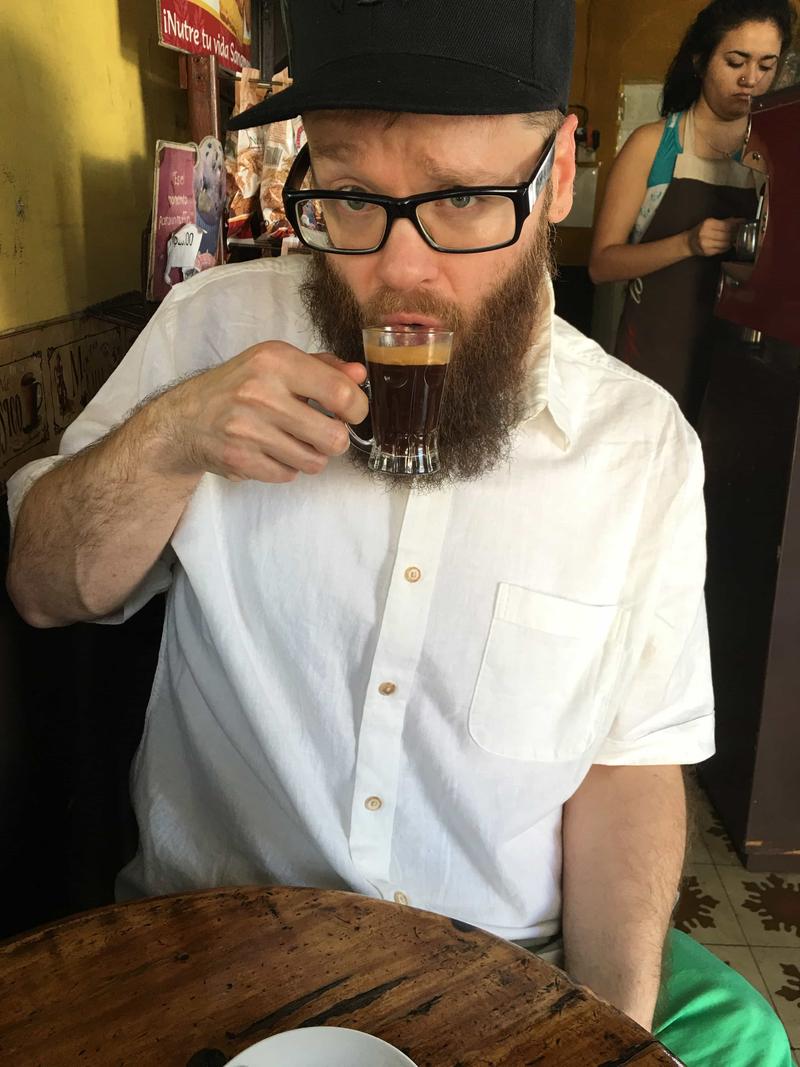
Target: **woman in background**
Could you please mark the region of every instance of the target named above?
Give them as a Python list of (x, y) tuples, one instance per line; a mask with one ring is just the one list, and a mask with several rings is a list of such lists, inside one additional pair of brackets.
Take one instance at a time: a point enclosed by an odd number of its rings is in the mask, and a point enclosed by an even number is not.
[(628, 281), (629, 285), (614, 354), (666, 388), (677, 399), (690, 422), (696, 422), (708, 378), (708, 340), (722, 256), (733, 245), (739, 225), (757, 214), (756, 174), (739, 163), (753, 98), (767, 92), (775, 79), (780, 59), (790, 46), (796, 14), (788, 0), (715, 0), (701, 11), (687, 33), (667, 75), (661, 108), (662, 120), (637, 129), (623, 147), (611, 171), (596, 228), (589, 271), (594, 282)]

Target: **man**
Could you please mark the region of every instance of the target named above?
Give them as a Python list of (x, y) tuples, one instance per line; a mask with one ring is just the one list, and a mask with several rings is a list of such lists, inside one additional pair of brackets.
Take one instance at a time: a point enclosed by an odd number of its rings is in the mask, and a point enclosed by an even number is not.
[[(288, 11), (294, 85), (236, 121), (245, 126), (303, 112), (315, 189), (350, 192), (349, 211), (364, 211), (372, 193), (400, 199), (440, 191), (436, 212), (480, 212), (491, 187), (509, 200), (505, 226), (488, 228), (478, 248), (436, 246), (437, 218), (389, 201), (382, 247), (248, 264), (203, 274), (172, 293), (116, 373), (64, 437), (63, 459), (25, 469), (11, 485), (11, 511), (19, 510), (8, 583), (19, 610), (35, 626), (124, 617), (171, 579), (163, 644), (132, 788), (141, 834), (140, 853), (119, 878), (123, 896), (261, 881), (345, 888), (458, 917), (541, 951), (562, 942), (567, 971), (649, 1027), (691, 1064), (788, 1065), (786, 1039), (763, 1000), (692, 941), (671, 938), (666, 982), (661, 982), (662, 954), (683, 860), (686, 812), (680, 764), (702, 761), (714, 750), (704, 598), (702, 471), (698, 442), (667, 394), (609, 357), (552, 315), (548, 228), (569, 213), (574, 172), (574, 118), (565, 119), (573, 12), (564, 0), (510, 0), (499, 23), (491, 5), (460, 0), (419, 3), (292, 0)], [(458, 335), (442, 430), (443, 476), (410, 484), (372, 476), (348, 449), (348, 426), (367, 417), (358, 335), (365, 322), (449, 325)]]

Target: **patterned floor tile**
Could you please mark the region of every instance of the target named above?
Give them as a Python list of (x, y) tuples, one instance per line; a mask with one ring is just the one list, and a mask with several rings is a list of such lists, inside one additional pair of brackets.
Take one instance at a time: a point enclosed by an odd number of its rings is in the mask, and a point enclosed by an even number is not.
[(800, 1049), (800, 948), (757, 947), (752, 950), (757, 964), (771, 995), (772, 1000), (789, 1036), (791, 1047), (796, 1050)]
[(718, 872), (748, 943), (752, 946), (780, 946), (800, 950), (800, 874), (769, 874), (749, 872), (741, 868), (720, 866)]
[(690, 835), (687, 845), (687, 863), (692, 864), (713, 864), (713, 859), (699, 831)]
[(711, 864), (687, 864), (680, 900), (673, 916), (673, 925), (705, 945), (746, 945), (745, 938), (721, 881), (719, 871)]
[(713, 811), (710, 818), (704, 821), (701, 832), (702, 839), (712, 857), (713, 862), (718, 866), (741, 866), (741, 862), (722, 823)]
[(713, 808), (708, 798), (696, 782), (689, 779), (687, 783), (687, 792), (690, 814), (690, 824), (693, 824), (693, 832), (690, 830), (690, 840), (695, 837), (700, 841), (713, 862), (719, 866), (740, 866), (740, 860), (719, 817)]
[(730, 966), (741, 975), (752, 985), (769, 1001), (771, 997), (751, 950), (748, 946), (738, 945), (727, 946), (717, 945), (706, 945), (708, 949), (721, 960)]

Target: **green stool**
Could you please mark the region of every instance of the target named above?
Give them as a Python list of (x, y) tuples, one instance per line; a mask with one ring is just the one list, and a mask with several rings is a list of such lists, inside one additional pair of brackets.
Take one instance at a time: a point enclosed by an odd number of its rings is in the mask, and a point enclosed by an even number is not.
[(786, 1032), (770, 1004), (741, 976), (692, 938), (672, 929), (665, 946), (664, 975), (654, 1025), (655, 1036), (688, 1067), (795, 1067)]

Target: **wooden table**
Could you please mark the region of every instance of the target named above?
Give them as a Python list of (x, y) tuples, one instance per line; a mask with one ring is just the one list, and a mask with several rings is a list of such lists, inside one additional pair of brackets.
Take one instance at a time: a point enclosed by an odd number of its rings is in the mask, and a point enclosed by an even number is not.
[(369, 1031), (403, 1050), (420, 1067), (525, 1067), (606, 1067), (674, 1065), (678, 1062), (645, 1031), (557, 970), (522, 949), (459, 922), (411, 908), (346, 893), (305, 889), (261, 888), (229, 889), (160, 898), (101, 909), (22, 935), (0, 946), (0, 1063), (22, 1067), (107, 1067), (219, 1067), (248, 1045), (283, 1030), (312, 1025), (337, 1025)]

